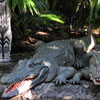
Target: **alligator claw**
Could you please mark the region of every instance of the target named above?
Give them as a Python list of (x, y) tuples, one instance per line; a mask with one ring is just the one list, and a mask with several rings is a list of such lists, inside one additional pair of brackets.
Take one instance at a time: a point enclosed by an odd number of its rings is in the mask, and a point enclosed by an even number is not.
[(55, 77), (57, 78), (53, 81), (57, 86), (57, 84), (62, 85), (60, 84), (65, 84), (69, 81), (63, 76), (58, 76), (60, 77)]
[(82, 61), (84, 60), (79, 60), (79, 59), (75, 61), (74, 67), (79, 68), (81, 68), (85, 66), (84, 62)]
[(68, 83), (75, 84), (81, 84), (81, 80), (79, 79), (72, 79), (68, 81), (70, 82)]

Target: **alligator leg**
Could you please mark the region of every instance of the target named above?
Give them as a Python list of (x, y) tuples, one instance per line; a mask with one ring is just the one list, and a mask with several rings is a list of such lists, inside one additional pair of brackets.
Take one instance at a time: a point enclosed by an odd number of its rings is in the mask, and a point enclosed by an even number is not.
[(36, 79), (31, 78), (33, 77), (29, 78), (29, 77), (24, 79), (21, 83), (17, 82), (8, 87), (8, 89), (6, 89), (2, 95), (3, 98), (10, 98), (25, 92), (26, 91), (30, 89), (43, 82), (45, 82), (46, 77), (47, 79), (48, 73), (48, 69), (49, 71), (48, 67), (43, 68), (40, 72), (39, 75)]
[(75, 72), (75, 69), (73, 67), (69, 67), (65, 66), (66, 67), (61, 66), (59, 69), (58, 74), (54, 81), (52, 81), (56, 84), (61, 84), (59, 85), (64, 84), (69, 81), (67, 79), (73, 76)]
[(79, 68), (81, 68), (85, 66), (84, 60), (84, 56), (85, 52), (84, 49), (84, 45), (80, 42), (76, 42), (74, 46), (75, 58), (75, 60), (74, 67)]
[(75, 74), (72, 79), (69, 80), (70, 83), (75, 84), (76, 83), (77, 84), (81, 83), (82, 74), (83, 73), (79, 72)]

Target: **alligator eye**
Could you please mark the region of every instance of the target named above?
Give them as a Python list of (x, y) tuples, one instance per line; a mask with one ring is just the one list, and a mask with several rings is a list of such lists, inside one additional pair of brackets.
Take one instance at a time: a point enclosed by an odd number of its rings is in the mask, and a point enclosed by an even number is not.
[(32, 65), (35, 65), (35, 63), (33, 62), (29, 63)]
[(30, 69), (31, 68), (35, 65), (32, 61), (30, 64), (29, 64)]

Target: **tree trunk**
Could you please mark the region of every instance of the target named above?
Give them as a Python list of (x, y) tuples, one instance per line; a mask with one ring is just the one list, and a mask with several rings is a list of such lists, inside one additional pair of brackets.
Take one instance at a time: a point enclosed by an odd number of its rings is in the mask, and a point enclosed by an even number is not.
[(10, 60), (10, 56), (11, 46), (12, 37), (11, 26), (11, 21), (10, 23), (11, 18), (9, 8), (7, 4), (6, 5), (7, 0), (0, 0), (0, 62), (5, 62)]

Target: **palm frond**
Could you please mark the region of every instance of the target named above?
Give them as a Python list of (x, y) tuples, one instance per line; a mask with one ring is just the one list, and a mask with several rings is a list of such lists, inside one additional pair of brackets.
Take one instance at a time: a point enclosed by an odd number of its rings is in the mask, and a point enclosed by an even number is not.
[(90, 9), (89, 20), (91, 21), (93, 17), (96, 19), (97, 19), (99, 15), (98, 16), (98, 12), (100, 9), (100, 0), (90, 0)]
[(43, 18), (53, 21), (64, 24), (64, 22), (61, 17), (62, 16), (58, 16), (55, 14), (43, 14), (39, 15), (41, 17), (39, 18)]
[(39, 14), (47, 9), (48, 9), (48, 4), (44, 1), (46, 0), (8, 0), (9, 5), (11, 3), (12, 4), (11, 7), (12, 10), (15, 10), (16, 7), (18, 7), (20, 12), (24, 12), (22, 11), (27, 12), (25, 11), (29, 10), (33, 16), (34, 12), (35, 14)]

